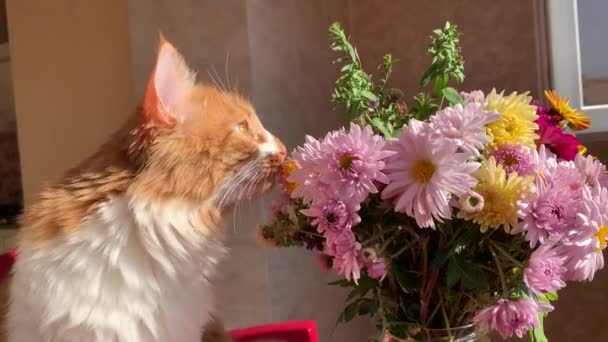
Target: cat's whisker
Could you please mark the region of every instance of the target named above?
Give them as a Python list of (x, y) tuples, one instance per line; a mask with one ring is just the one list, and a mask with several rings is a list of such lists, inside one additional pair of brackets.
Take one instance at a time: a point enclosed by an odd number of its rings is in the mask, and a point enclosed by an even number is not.
[(233, 91), (233, 89), (231, 87), (229, 74), (228, 69), (229, 71), (229, 64), (230, 56), (229, 51), (227, 51), (225, 65), (225, 76), (227, 85), (229, 90)]
[(221, 85), (221, 87), (222, 91), (226, 93), (228, 92), (228, 87), (227, 89), (219, 74), (215, 66), (216, 65), (212, 65), (212, 69), (214, 72), (217, 78), (217, 79)]
[(218, 81), (208, 69), (206, 69), (206, 71), (209, 76), (213, 82), (217, 89), (218, 88), (223, 94), (225, 91)]

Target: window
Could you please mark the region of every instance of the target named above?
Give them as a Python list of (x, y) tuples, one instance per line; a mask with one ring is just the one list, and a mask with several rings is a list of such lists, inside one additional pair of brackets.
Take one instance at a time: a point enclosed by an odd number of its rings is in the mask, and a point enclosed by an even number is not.
[(592, 117), (593, 128), (588, 133), (608, 132), (608, 47), (607, 43), (608, 29), (608, 0), (548, 0), (548, 4), (551, 63), (551, 72), (554, 86), (561, 95), (570, 97), (573, 106), (580, 108)]

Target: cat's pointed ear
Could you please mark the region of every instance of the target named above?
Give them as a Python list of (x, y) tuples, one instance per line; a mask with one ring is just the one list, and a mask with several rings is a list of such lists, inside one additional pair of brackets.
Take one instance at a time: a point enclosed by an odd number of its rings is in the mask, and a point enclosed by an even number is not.
[(178, 104), (190, 95), (195, 85), (195, 79), (194, 74), (185, 63), (182, 57), (174, 47), (160, 33), (160, 41), (157, 58), (154, 68), (150, 76), (144, 96), (143, 107), (143, 111), (144, 119), (149, 123), (158, 126), (170, 126), (185, 119), (185, 114), (178, 111)]

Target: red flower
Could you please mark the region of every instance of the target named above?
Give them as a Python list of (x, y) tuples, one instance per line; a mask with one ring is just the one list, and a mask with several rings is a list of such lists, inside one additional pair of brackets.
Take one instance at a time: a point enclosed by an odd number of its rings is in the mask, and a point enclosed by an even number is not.
[(543, 117), (539, 117), (535, 122), (538, 124), (539, 128), (537, 132), (539, 139), (537, 140), (537, 144), (545, 144), (553, 153), (557, 154), (557, 156), (566, 160), (574, 160), (574, 159), (578, 152), (578, 147), (580, 143), (574, 135), (570, 134), (564, 133), (562, 129), (553, 125)]

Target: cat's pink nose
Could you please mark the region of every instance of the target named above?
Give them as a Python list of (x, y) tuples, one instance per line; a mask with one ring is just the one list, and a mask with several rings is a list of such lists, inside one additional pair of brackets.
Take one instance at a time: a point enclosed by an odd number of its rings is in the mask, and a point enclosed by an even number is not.
[(286, 148), (282, 142), (279, 139), (275, 138), (275, 142), (277, 146), (278, 150), (277, 154), (282, 158), (280, 159), (285, 159), (285, 158), (287, 154)]

